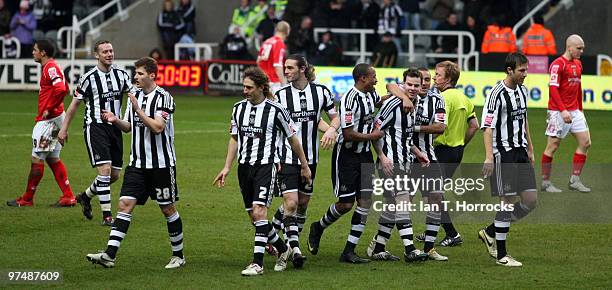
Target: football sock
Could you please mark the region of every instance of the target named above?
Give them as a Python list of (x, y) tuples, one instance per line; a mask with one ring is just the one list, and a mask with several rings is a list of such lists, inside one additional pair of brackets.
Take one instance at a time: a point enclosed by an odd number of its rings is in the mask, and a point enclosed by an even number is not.
[(173, 254), (171, 255), (183, 258), (183, 240), (182, 221), (178, 212), (176, 212), (167, 218), (167, 227), (170, 241)]
[(53, 172), (55, 177), (55, 179), (63, 194), (63, 197), (73, 198), (74, 195), (69, 183), (68, 176), (66, 169), (62, 161), (60, 160), (54, 163), (50, 163), (49, 165)]
[(271, 244), (277, 249), (279, 253), (284, 253), (288, 248), (284, 241), (280, 237), (273, 228), (270, 222), (268, 222), (268, 231), (267, 229), (268, 234), (267, 239), (267, 243)]
[(426, 214), (426, 228), (425, 235), (424, 252), (428, 252), (434, 247), (434, 243), (436, 239), (437, 234), (439, 230), (440, 224), (441, 215), (440, 211), (428, 211)]
[(506, 211), (499, 211), (496, 215), (494, 223), (495, 229), (495, 235), (497, 251), (497, 259), (500, 259), (507, 255), (506, 244), (506, 240), (510, 227), (511, 213)]
[(514, 209), (512, 213), (511, 214), (511, 221), (516, 221), (521, 219), (529, 214), (533, 209), (524, 204), (523, 202), (519, 201), (514, 204)]
[(550, 179), (551, 170), (552, 166), (553, 157), (549, 156), (548, 156), (543, 153), (542, 156), (541, 161), (541, 165), (542, 179), (545, 180), (545, 181)]
[[(263, 258), (265, 250), (266, 244), (268, 241), (268, 234), (270, 231), (270, 226), (267, 220), (259, 220), (254, 222), (255, 230), (254, 242), (253, 263), (260, 265), (258, 266), (263, 266)], [(276, 233), (273, 230), (271, 231)]]
[(328, 227), (339, 219), (343, 214), (336, 210), (336, 205), (334, 202), (329, 208), (324, 216), (320, 219), (318, 224), (320, 225), (322, 229), (324, 229)]
[(110, 256), (109, 257), (114, 259), (122, 241), (124, 239), (129, 227), (131, 220), (132, 215), (128, 213), (117, 212), (117, 217), (114, 222), (112, 227), (107, 245), (106, 253)]
[(43, 176), (44, 172), (44, 163), (31, 163), (31, 167), (30, 172), (28, 177), (27, 186), (25, 192), (22, 197), (24, 199), (29, 201), (33, 199), (36, 189), (39, 183)]
[(104, 218), (111, 216), (111, 201), (110, 180), (110, 176), (97, 175), (94, 185), (95, 191), (99, 198), (100, 205)]
[(379, 216), (378, 231), (375, 237), (376, 244), (374, 249), (374, 253), (384, 252), (386, 244), (391, 235), (394, 225), (394, 217), (392, 213), (385, 211)]
[(349, 234), (345, 245), (344, 252), (354, 252), (357, 245), (365, 227), (369, 210), (369, 209), (357, 206), (353, 214), (351, 221), (351, 229)]
[(451, 220), (451, 219), (450, 215), (448, 211), (442, 211), (441, 214), (441, 224), (447, 236), (455, 238), (458, 234)]
[(301, 233), (304, 227), (304, 225), (306, 221), (307, 215), (306, 217), (305, 210), (303, 214), (301, 214), (298, 212), (296, 216), (296, 220), (298, 228), (298, 234), (302, 234)]
[(573, 173), (571, 173), (575, 176), (579, 176), (580, 175), (586, 161), (587, 157), (587, 155), (582, 154), (578, 153), (574, 153), (573, 162)]
[(287, 216), (283, 221), (284, 227), (286, 230), (287, 239), (290, 247), (294, 252), (294, 253), (298, 253), (302, 254), (299, 248), (299, 240), (298, 231), (297, 220), (295, 216)]
[(278, 234), (283, 228), (283, 222), (282, 224), (284, 213), (284, 209), (282, 205), (280, 205), (274, 215), (273, 214), (272, 225), (273, 227), (276, 231)]

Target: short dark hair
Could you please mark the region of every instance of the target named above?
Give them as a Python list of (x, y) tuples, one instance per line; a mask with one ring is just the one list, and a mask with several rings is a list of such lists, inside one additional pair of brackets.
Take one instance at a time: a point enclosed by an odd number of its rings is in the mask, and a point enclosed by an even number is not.
[(514, 52), (516, 53), (510, 53), (506, 56), (504, 70), (507, 74), (508, 73), (507, 68), (512, 68), (510, 69), (514, 70), (520, 65), (524, 64), (528, 64), (528, 60), (526, 56), (521, 53)]
[(153, 73), (157, 76), (158, 69), (157, 62), (156, 60), (152, 58), (147, 56), (148, 57), (143, 57), (137, 60), (134, 64), (136, 68), (143, 67), (148, 74)]
[(95, 44), (93, 50), (93, 52), (97, 52), (98, 51), (98, 47), (103, 44), (110, 44), (112, 43), (108, 40), (98, 40)]
[(56, 52), (55, 46), (54, 46), (53, 42), (47, 39), (40, 39), (35, 42), (36, 45), (39, 51), (44, 51), (49, 58), (54, 57)]
[(367, 76), (370, 68), (371, 68), (371, 65), (366, 63), (358, 63), (354, 68), (352, 72), (353, 80), (354, 78), (355, 83), (357, 83), (360, 77)]
[(410, 77), (419, 78), (422, 82), (422, 75), (419, 69), (415, 68), (409, 68), (403, 72), (403, 81), (405, 82), (408, 77)]

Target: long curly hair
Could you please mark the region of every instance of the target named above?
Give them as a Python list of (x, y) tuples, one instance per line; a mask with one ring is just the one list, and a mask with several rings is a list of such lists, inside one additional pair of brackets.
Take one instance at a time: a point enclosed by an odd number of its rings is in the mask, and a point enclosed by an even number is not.
[(258, 67), (253, 66), (248, 68), (244, 72), (244, 78), (248, 78), (254, 82), (256, 86), (263, 89), (263, 93), (266, 98), (271, 100), (275, 100), (275, 98), (271, 91), (270, 86), (269, 79), (265, 73)]

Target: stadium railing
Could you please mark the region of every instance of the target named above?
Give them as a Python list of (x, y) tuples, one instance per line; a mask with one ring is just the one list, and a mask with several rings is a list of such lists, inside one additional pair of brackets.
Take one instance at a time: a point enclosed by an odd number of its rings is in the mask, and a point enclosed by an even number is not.
[[(449, 58), (456, 59), (463, 70), (469, 70), (469, 63), (470, 59), (474, 58), (475, 70), (478, 71), (479, 59), (479, 54), (475, 47), (475, 38), (471, 32), (467, 31), (448, 31), (426, 30), (402, 30), (400, 35), (408, 37), (408, 52), (399, 52), (399, 56), (408, 57), (408, 62), (414, 62), (416, 58), (415, 47), (415, 36), (456, 36), (458, 39), (458, 46), (457, 53), (424, 53), (424, 58)], [(357, 62), (365, 62), (366, 58), (372, 56), (372, 52), (366, 50), (366, 43), (367, 35), (371, 35), (375, 33), (373, 29), (369, 29), (325, 28), (314, 28), (314, 36), (315, 42), (318, 43), (319, 35), (329, 30), (336, 35), (359, 35), (359, 43), (358, 50), (343, 51), (343, 55), (350, 56), (354, 56), (358, 57)], [(469, 50), (464, 52), (465, 47), (464, 38), (469, 39)]]
[(212, 59), (213, 53), (213, 48), (219, 45), (216, 43), (176, 43), (174, 47), (175, 53), (175, 60), (180, 60), (180, 49), (194, 49), (195, 56), (194, 61), (204, 61)]
[(16, 57), (14, 58), (20, 58), (21, 52), (21, 45), (20, 41), (16, 37), (12, 36), (7, 38), (5, 37), (0, 37), (2, 41), (2, 58), (7, 58), (7, 53), (8, 53), (7, 49), (3, 49), (7, 46), (5, 45), (11, 45), (9, 44), (14, 43), (16, 47)]
[(86, 39), (85, 46), (81, 48), (71, 49), (71, 40), (74, 39), (84, 31), (89, 35), (91, 39), (95, 39), (99, 37), (100, 34), (99, 27), (102, 23), (97, 23), (96, 19), (102, 15), (107, 11), (116, 8), (117, 10), (117, 14), (122, 22), (126, 20), (129, 16), (121, 0), (114, 0), (110, 1), (100, 8), (71, 26), (66, 26), (62, 27), (58, 30), (57, 41), (57, 46), (61, 53), (67, 53), (70, 58), (71, 54), (77, 52), (84, 52), (89, 53), (91, 50), (91, 45), (90, 41)]

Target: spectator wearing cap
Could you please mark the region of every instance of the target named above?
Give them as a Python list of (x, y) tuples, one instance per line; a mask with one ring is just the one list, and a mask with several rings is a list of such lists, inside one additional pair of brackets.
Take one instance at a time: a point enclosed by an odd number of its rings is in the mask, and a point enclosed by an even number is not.
[(389, 32), (385, 32), (382, 37), (381, 41), (376, 47), (374, 53), (374, 59), (371, 66), (378, 67), (385, 67), (387, 68), (392, 67), (396, 64), (398, 52), (396, 45), (392, 42), (393, 34)]
[(30, 58), (32, 53), (33, 45), (34, 42), (33, 37), (33, 33), (36, 28), (37, 24), (35, 17), (29, 10), (29, 2), (26, 0), (22, 0), (19, 5), (19, 12), (15, 14), (11, 20), (10, 24), (11, 34), (19, 40), (21, 44), (21, 58)]
[(556, 55), (557, 52), (554, 37), (551, 31), (544, 27), (544, 20), (541, 14), (536, 14), (533, 19), (534, 22), (523, 36), (522, 46), (522, 50), (523, 54), (530, 55)]

